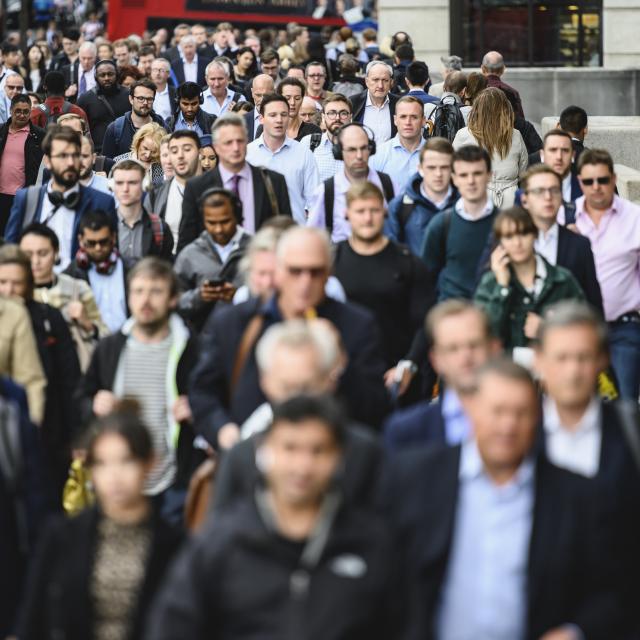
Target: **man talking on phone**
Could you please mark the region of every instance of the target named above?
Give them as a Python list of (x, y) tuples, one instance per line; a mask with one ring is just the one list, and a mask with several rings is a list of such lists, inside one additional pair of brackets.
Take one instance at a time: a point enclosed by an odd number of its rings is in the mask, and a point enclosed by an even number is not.
[(221, 302), (230, 303), (238, 285), (238, 266), (251, 237), (242, 229), (242, 204), (239, 198), (232, 192), (223, 188), (214, 187), (204, 191), (199, 200), (198, 204), (204, 227), (204, 231), (181, 251), (176, 260), (175, 267), (181, 290), (178, 307), (181, 314), (192, 323), (196, 331), (200, 330), (216, 303)]

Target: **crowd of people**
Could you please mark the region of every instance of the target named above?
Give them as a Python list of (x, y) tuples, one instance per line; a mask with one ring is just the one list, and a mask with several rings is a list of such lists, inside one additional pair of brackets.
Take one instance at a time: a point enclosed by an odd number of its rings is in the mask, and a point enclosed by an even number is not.
[(626, 640), (640, 637), (635, 570), (640, 568), (640, 207), (619, 195), (611, 152), (584, 146), (589, 116), (580, 106), (566, 105), (555, 127), (539, 137), (497, 51), (487, 52), (479, 72), (466, 73), (458, 55), (442, 57), (442, 82), (434, 84), (408, 33), (396, 32), (387, 48), (371, 28), (357, 36), (346, 26), (322, 38), (293, 23), (285, 32), (187, 24), (110, 42), (97, 21), (19, 46), (13, 34), (1, 44), (0, 65), (0, 460), (0, 636), (23, 640), (228, 639), (419, 640)]

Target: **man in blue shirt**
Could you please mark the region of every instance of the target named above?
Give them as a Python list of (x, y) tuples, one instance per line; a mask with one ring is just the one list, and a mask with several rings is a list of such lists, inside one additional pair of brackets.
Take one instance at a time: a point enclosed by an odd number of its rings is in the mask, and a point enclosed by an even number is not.
[(394, 117), (394, 121), (398, 133), (392, 138), (378, 147), (371, 160), (372, 169), (386, 173), (399, 185), (405, 185), (418, 168), (420, 151), (425, 142), (422, 134), (425, 121), (422, 102), (414, 96), (405, 96), (397, 101)]
[(194, 131), (199, 137), (201, 146), (211, 145), (211, 128), (217, 117), (206, 112), (201, 108), (202, 100), (200, 93), (200, 88), (195, 82), (185, 82), (177, 89), (178, 108), (175, 114), (165, 120), (167, 130), (171, 132), (184, 129)]
[(429, 81), (429, 70), (427, 65), (421, 61), (415, 61), (408, 65), (406, 71), (405, 82), (409, 90), (407, 95), (416, 97), (424, 104), (432, 103), (437, 105), (438, 98), (429, 94), (424, 90)]

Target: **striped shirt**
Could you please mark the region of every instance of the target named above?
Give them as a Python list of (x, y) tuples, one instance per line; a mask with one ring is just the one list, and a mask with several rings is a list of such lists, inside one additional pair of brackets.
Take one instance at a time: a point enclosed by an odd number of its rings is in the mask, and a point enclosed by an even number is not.
[(166, 381), (172, 338), (170, 333), (163, 341), (151, 343), (143, 343), (129, 335), (124, 353), (123, 385), (126, 397), (134, 399), (140, 404), (142, 417), (151, 434), (156, 462), (148, 477), (145, 492), (149, 495), (156, 495), (167, 489), (174, 481), (176, 470), (175, 454), (168, 444), (168, 433), (170, 417), (168, 413), (168, 399), (166, 393)]

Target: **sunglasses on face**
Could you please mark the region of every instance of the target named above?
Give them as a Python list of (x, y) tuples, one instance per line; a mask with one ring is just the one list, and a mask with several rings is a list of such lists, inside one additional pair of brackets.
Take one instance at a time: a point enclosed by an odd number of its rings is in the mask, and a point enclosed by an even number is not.
[(606, 185), (610, 184), (611, 180), (611, 176), (603, 176), (605, 177), (591, 178), (587, 178), (581, 179), (582, 184), (586, 186), (592, 186), (596, 182), (600, 185)]
[(104, 248), (108, 247), (111, 243), (111, 238), (105, 238), (103, 239), (91, 240), (85, 239), (84, 243), (87, 248), (91, 249), (99, 247)]

